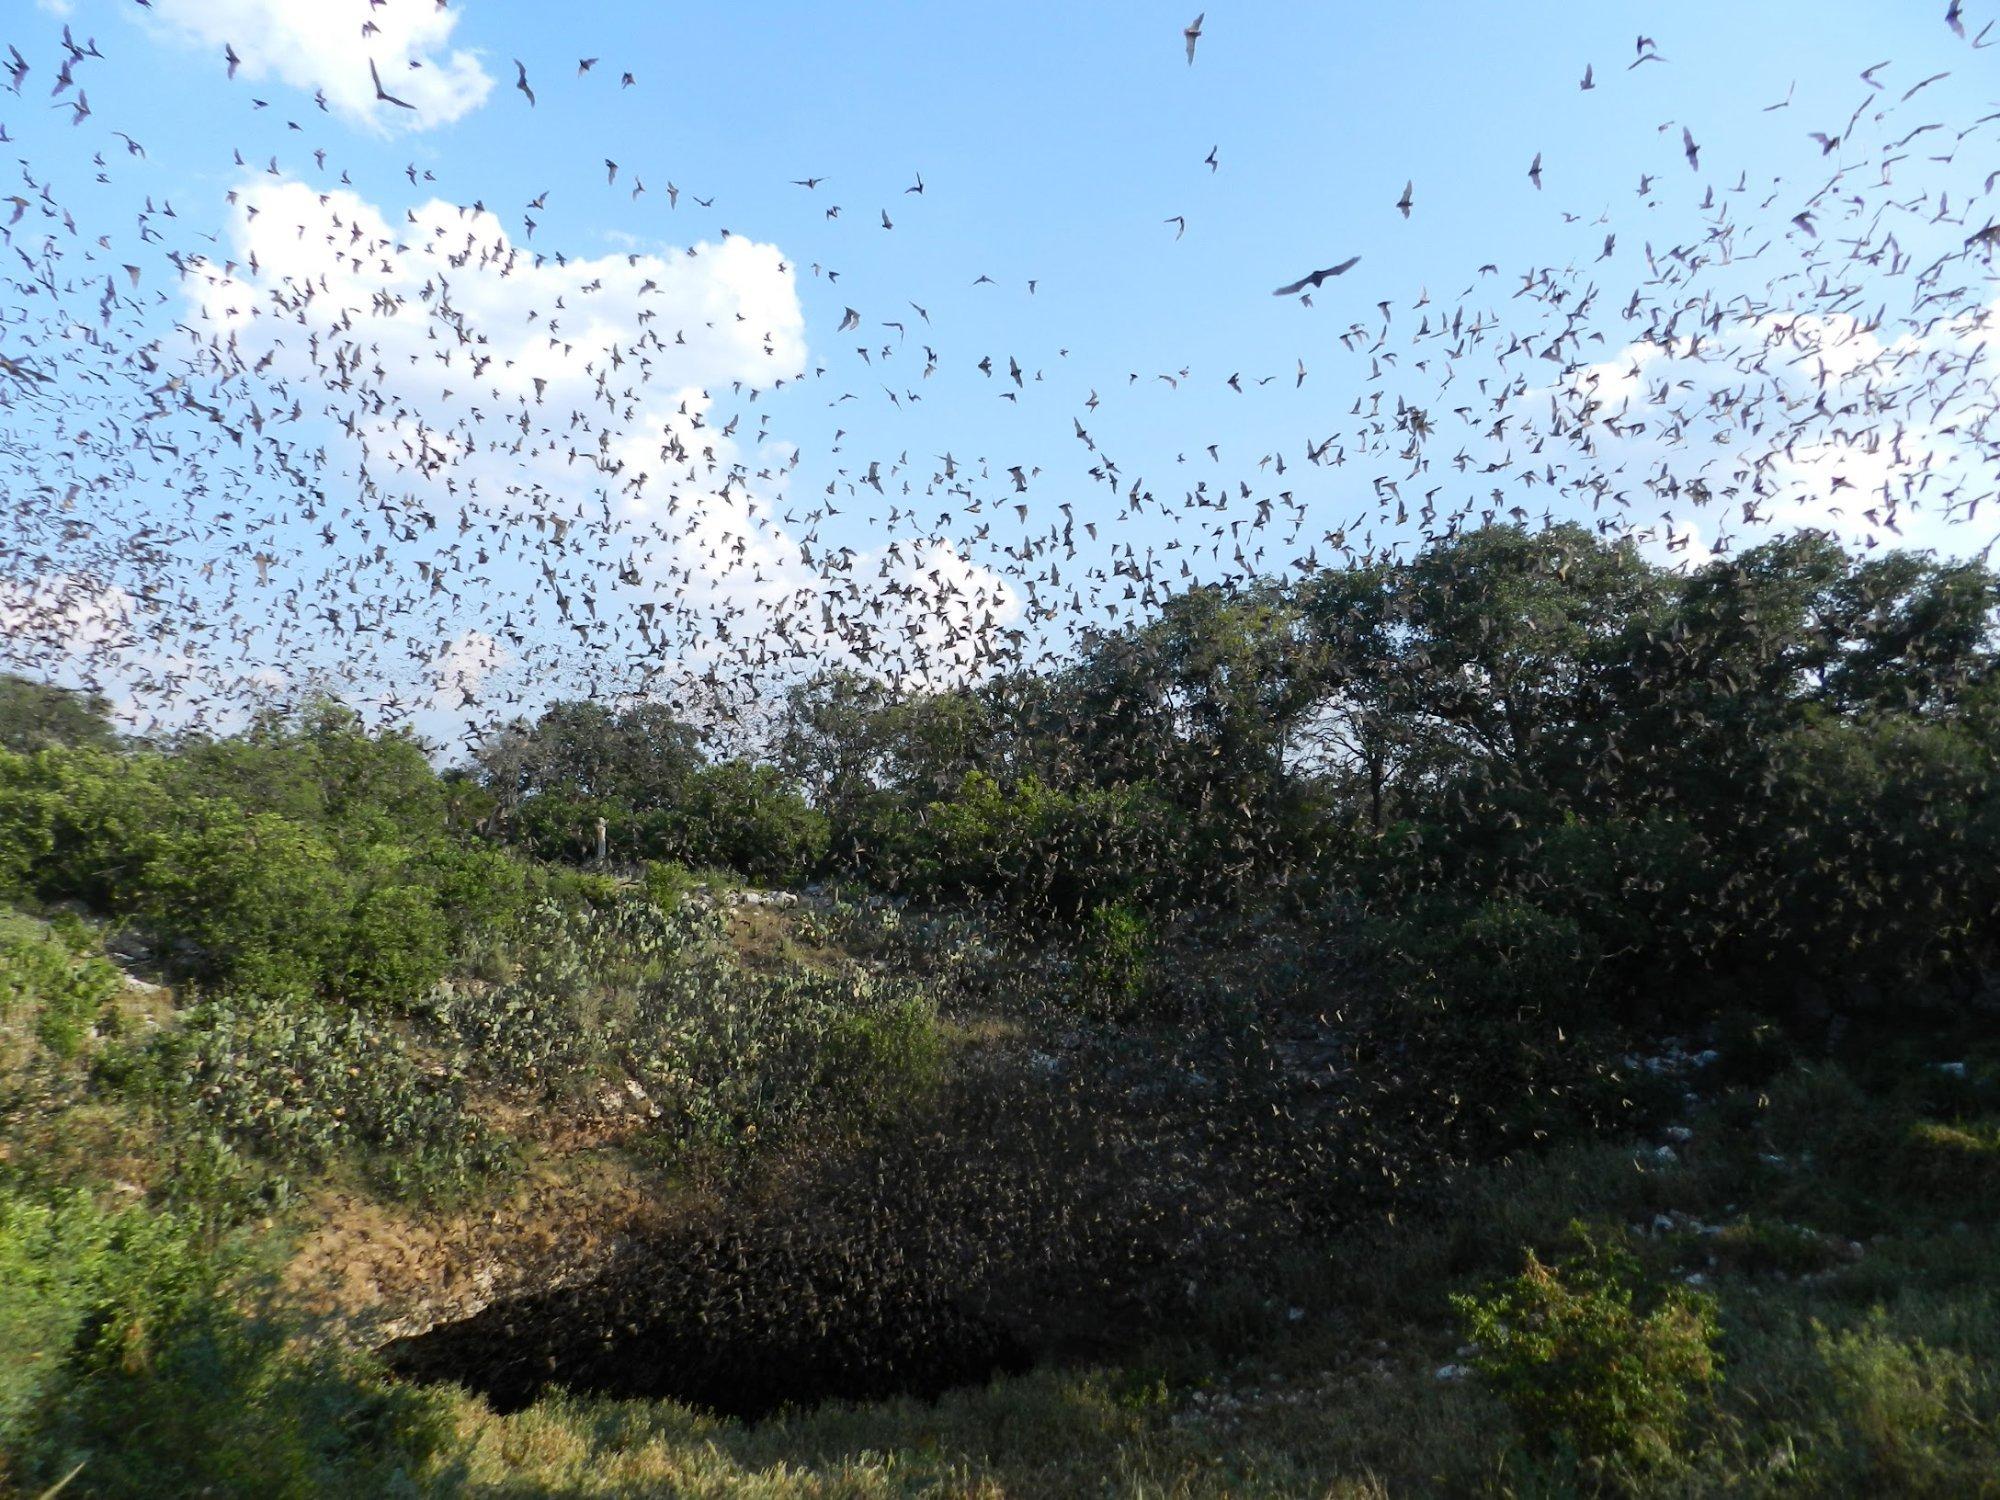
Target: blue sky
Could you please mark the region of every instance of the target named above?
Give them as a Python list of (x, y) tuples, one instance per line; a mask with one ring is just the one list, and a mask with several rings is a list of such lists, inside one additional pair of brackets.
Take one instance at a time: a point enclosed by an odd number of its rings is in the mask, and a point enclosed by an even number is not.
[[(1946, 28), (1943, 3), (1449, 4), (1430, 7), (1225, 3), (1209, 7), (1193, 65), (1181, 39), (1192, 14), (1153, 3), (561, 6), (517, 0), (17, 0), (0, 43), (11, 40), (36, 68), (0, 115), (35, 183), (52, 183), (86, 240), (102, 233), (172, 296), (147, 316), (185, 315), (157, 256), (176, 238), (221, 260), (248, 244), (243, 204), (290, 183), (345, 188), (393, 227), (430, 200), (484, 205), (523, 252), (678, 264), (724, 233), (769, 251), (691, 275), (683, 311), (703, 307), (700, 273), (743, 295), (754, 316), (800, 322), (779, 335), (807, 376), (751, 404), (720, 387), (761, 370), (755, 349), (720, 350), (689, 367), (712, 388), (711, 425), (766, 420), (765, 517), (796, 513), (833, 485), (841, 513), (805, 530), (868, 557), (953, 513), (941, 532), (970, 568), (1041, 573), (1000, 550), (1045, 532), (1065, 502), (1103, 531), (1044, 593), (1065, 596), (1113, 545), (1163, 548), (1186, 531), (1159, 514), (1116, 520), (1120, 507), (1087, 470), (1111, 453), (1122, 476), (1176, 501), (1200, 480), (1246, 517), (1280, 490), (1302, 509), (1296, 545), (1271, 543), (1262, 565), (1274, 568), (1360, 514), (1378, 541), (1412, 536), (1373, 481), (1397, 476), (1446, 500), (1507, 488), (1441, 474), (1415, 482), (1380, 453), (1335, 469), (1305, 464), (1305, 448), (1350, 423), (1356, 400), (1429, 392), (1449, 406), (1486, 374), (1493, 349), (1465, 358), (1463, 380), (1443, 397), (1406, 338), (1421, 318), (1545, 318), (1511, 294), (1538, 267), (1578, 269), (1601, 288), (1603, 337), (1569, 363), (1615, 362), (1626, 347), (1610, 315), (1633, 292), (1661, 293), (1645, 250), (1702, 243), (1711, 189), (1733, 206), (1755, 260), (1703, 273), (1718, 300), (1797, 275), (1810, 242), (1789, 222), (1840, 166), (1881, 155), (1881, 141), (1936, 120), (1894, 167), (1841, 188), (1872, 215), (1890, 199), (1906, 206), (1893, 231), (1920, 265), (1992, 219), (1985, 178), (2000, 159), (1989, 123), (1942, 161), (1929, 159), (2000, 104), (1999, 52), (1977, 49)], [(276, 488), (252, 475), (220, 480), (201, 500), (268, 520), (279, 572), (318, 579), (350, 567), (347, 535), (328, 548)], [(46, 107), (64, 21), (106, 56), (77, 66), (93, 117)], [(1824, 270), (1769, 302), (1887, 306), (1909, 284), (1863, 265), (1854, 298), (1826, 298)], [(321, 660), (341, 650), (252, 618), (241, 656)], [(1304, 306), (1270, 288), (1340, 259), (1361, 262)], [(174, 204), (168, 238), (127, 249), (145, 195)], [(1912, 539), (1983, 546), (1990, 531), (1919, 522)], [(916, 481), (909, 501), (856, 483), (870, 463)], [(923, 494), (938, 454), (966, 467), (965, 489)], [(371, 106), (366, 63), (421, 108)], [(477, 596), (456, 609), (471, 636), (495, 633)], [(328, 490), (354, 484), (352, 459), (333, 444)], [(1010, 357), (1025, 373), (1016, 402), (1001, 399)], [(133, 526), (145, 498), (129, 498), (105, 523)], [(490, 606), (528, 578), (525, 562), (483, 601)], [(1976, 36), (1996, 12), (1972, 0), (1965, 21)], [(1664, 59), (1630, 68), (1642, 33)], [(1700, 556), (1714, 527), (1685, 513)], [(537, 104), (516, 89), (514, 58), (525, 62)], [(218, 39), (245, 59), (230, 83)], [(1951, 74), (1902, 104), (1902, 91), (1933, 74)], [(1408, 361), (1384, 374), (1374, 341)], [(1701, 166), (1683, 159), (1682, 127), (1696, 138)], [(789, 480), (768, 455), (798, 450)], [(1395, 209), (1406, 180), (1415, 199), (1407, 220)]]

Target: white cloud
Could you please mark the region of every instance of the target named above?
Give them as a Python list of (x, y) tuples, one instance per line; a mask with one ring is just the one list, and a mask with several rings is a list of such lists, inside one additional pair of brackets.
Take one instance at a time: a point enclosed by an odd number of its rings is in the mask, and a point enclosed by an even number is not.
[[(299, 89), (323, 91), (329, 109), (376, 130), (424, 130), (451, 123), (481, 106), (494, 84), (473, 52), (448, 46), (459, 17), (455, 10), (423, 0), (397, 0), (380, 6), (368, 0), (152, 0), (150, 13), (167, 35), (214, 51), (218, 69), (226, 46), (241, 59), (238, 76), (253, 81), (273, 76)], [(384, 90), (415, 107), (406, 111), (377, 100), (370, 62), (379, 70)]]
[[(390, 627), (409, 648), (374, 664), (375, 680), (400, 676), (445, 709), (473, 691), (491, 711), (557, 687), (624, 692), (637, 680), (669, 693), (754, 664), (765, 683), (788, 668), (868, 658), (879, 672), (906, 681), (975, 670), (1020, 609), (1011, 589), (938, 538), (909, 538), (849, 553), (784, 520), (797, 449), (766, 430), (760, 398), (800, 376), (809, 362), (794, 272), (778, 247), (734, 236), (680, 250), (561, 259), (514, 241), (495, 216), (436, 200), (390, 212), (355, 195), (251, 178), (236, 189), (227, 263), (195, 263), (184, 287), (203, 348), (225, 348), (234, 367), (339, 428), (311, 434), (327, 453), (314, 478), (334, 506), (332, 544), (309, 543), (273, 571), (274, 586), (320, 604), (295, 611), (300, 627), (354, 608), (353, 566), (390, 532), (393, 540), (370, 589), (408, 594)], [(378, 517), (397, 507), (422, 516), (416, 540)], [(348, 636), (357, 689), (371, 670)]]
[(1995, 307), (1887, 332), (1849, 315), (1784, 310), (1723, 322), (1701, 337), (1638, 340), (1532, 394), (1552, 398), (1567, 430), (1588, 435), (1590, 461), (1579, 487), (1584, 494), (1616, 493), (1624, 504), (1650, 495), (1661, 512), (1634, 505), (1626, 529), (1649, 555), (1668, 563), (1694, 562), (1802, 528), (1828, 531), (1849, 548), (1900, 547), (1964, 553), (1986, 541), (1962, 522), (1992, 489), (1994, 442), (1988, 417), (1996, 383), (1987, 348)]
[(1703, 519), (1671, 515), (1664, 516), (1656, 525), (1635, 528), (1630, 535), (1642, 555), (1658, 566), (1678, 570), (1698, 570), (1718, 556), (1704, 534)]
[(488, 676), (513, 660), (512, 653), (484, 631), (468, 628), (450, 641), (432, 657), (428, 665), (429, 677), (436, 695), (436, 706), (454, 710), (464, 697), (475, 695)]

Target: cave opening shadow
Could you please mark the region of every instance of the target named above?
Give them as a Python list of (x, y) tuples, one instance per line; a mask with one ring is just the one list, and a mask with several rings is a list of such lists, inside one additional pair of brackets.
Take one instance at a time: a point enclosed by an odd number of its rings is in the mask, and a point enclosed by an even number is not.
[(996, 1376), (1024, 1374), (1038, 1362), (1031, 1343), (994, 1323), (973, 1317), (909, 1319), (908, 1310), (886, 1311), (880, 1323), (832, 1323), (800, 1313), (788, 1326), (726, 1332), (686, 1326), (670, 1318), (608, 1326), (588, 1308), (557, 1294), (495, 1305), (472, 1317), (388, 1344), (382, 1352), (392, 1371), (405, 1379), (458, 1384), (476, 1392), (501, 1415), (523, 1410), (552, 1388), (623, 1399), (668, 1399), (722, 1416), (749, 1421), (834, 1400), (869, 1401), (901, 1396), (933, 1399), (953, 1389), (984, 1384)]
[(757, 1206), (733, 1205), (628, 1251), (589, 1280), (498, 1302), (470, 1317), (385, 1345), (380, 1352), (393, 1372), (414, 1381), (458, 1383), (482, 1395), (499, 1412), (519, 1411), (551, 1388), (618, 1398), (667, 1399), (746, 1421), (834, 1400), (925, 1399), (1001, 1376), (1107, 1358), (1160, 1324), (1159, 1288), (1184, 1284), (1170, 1247), (1186, 1242), (1201, 1205), (1177, 1185), (1149, 1188), (1105, 1116), (1070, 1099), (1022, 1101), (998, 1092), (959, 1104), (939, 1125), (833, 1166), (806, 1191)]

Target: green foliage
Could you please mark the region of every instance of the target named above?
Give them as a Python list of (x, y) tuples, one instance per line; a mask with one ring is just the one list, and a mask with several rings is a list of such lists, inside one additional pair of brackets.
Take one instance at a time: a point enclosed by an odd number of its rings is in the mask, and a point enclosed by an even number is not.
[(1984, 1206), (2000, 1201), (2000, 1119), (1989, 1118), (1948, 1122), (1921, 1120), (1911, 1122), (1890, 1155), (1897, 1172), (1914, 1188)]
[(225, 1263), (212, 1257), (192, 1221), (135, 1208), (108, 1213), (79, 1193), (41, 1202), (0, 1191), (0, 1426), (0, 1482), (36, 1493), (77, 1469), (75, 1492), (90, 1495), (249, 1494), (280, 1496), (387, 1493), (402, 1486), (443, 1440), (437, 1401), (424, 1393), (390, 1387), (328, 1354), (301, 1354), (281, 1328), (244, 1318), (228, 1304)]
[(1799, 730), (1777, 745), (1775, 782), (1764, 816), (1751, 819), (1755, 867), (1740, 897), (1776, 938), (1759, 957), (1776, 967), (1847, 987), (1865, 981), (1923, 1000), (1926, 981), (1977, 974), (2000, 964), (2000, 937), (1989, 917), (2000, 905), (2000, 744), (1970, 724), (1883, 719), (1852, 723), (1823, 721)]
[(88, 1031), (103, 1018), (123, 983), (117, 969), (101, 957), (77, 954), (59, 935), (0, 910), (0, 1060), (5, 1060), (29, 1037), (60, 1059), (76, 1055)]
[(1478, 1294), (1452, 1297), (1468, 1336), (1480, 1347), (1474, 1366), (1509, 1407), (1529, 1440), (1541, 1448), (1583, 1458), (1653, 1464), (1675, 1454), (1696, 1396), (1718, 1377), (1717, 1322), (1711, 1300), (1683, 1287), (1647, 1288), (1633, 1260), (1613, 1244), (1584, 1236), (1584, 1252), (1551, 1267), (1529, 1250), (1521, 1275)]
[(825, 813), (807, 803), (787, 776), (772, 766), (743, 760), (707, 761), (696, 733), (658, 705), (639, 704), (617, 711), (587, 701), (554, 704), (532, 725), (511, 725), (479, 749), (478, 770), (508, 840), (543, 858), (581, 862), (595, 857), (597, 820), (605, 821), (609, 853), (621, 861), (671, 860), (697, 867), (719, 866), (761, 883), (794, 884), (810, 877), (826, 856), (829, 824)]
[(1864, 1471), (1854, 1477), (1882, 1491), (1945, 1493), (1953, 1483), (1972, 1480), (1970, 1469), (1952, 1461), (1951, 1449), (1978, 1431), (1972, 1403), (1976, 1370), (1965, 1355), (1894, 1335), (1880, 1309), (1862, 1326), (1835, 1332), (1814, 1323), (1813, 1340), (1839, 1419), (1837, 1446), (1860, 1454)]
[(619, 1076), (636, 1081), (662, 1110), (666, 1139), (684, 1151), (771, 1145), (797, 1130), (874, 1119), (927, 1092), (938, 1075), (942, 1046), (933, 1002), (918, 989), (849, 970), (756, 972), (739, 967), (721, 940), (719, 918), (685, 907), (667, 913), (651, 901), (627, 898), (602, 911), (546, 906), (533, 916), (518, 972), (496, 985), (469, 987), (439, 996), (429, 1021), (457, 1049), (455, 1061), (472, 1072), (533, 1081), (558, 1099)]
[(116, 1065), (119, 1087), (189, 1115), (230, 1151), (246, 1154), (287, 1174), (316, 1174), (339, 1162), (352, 1162), (385, 1191), (451, 1195), (499, 1169), (508, 1162), (508, 1149), (468, 1112), (463, 1081), (419, 1062), (401, 1032), (357, 1010), (318, 1002), (308, 996), (241, 993), (205, 1002), (185, 1013), (176, 1028), (146, 1043), (140, 1054)]
[(1723, 1227), (1706, 1241), (1708, 1251), (1722, 1267), (1751, 1274), (1776, 1273), (1787, 1276), (1802, 1276), (1826, 1270), (1839, 1259), (1838, 1248), (1828, 1237), (1804, 1226), (1752, 1215)]
[(336, 991), (346, 999), (359, 1004), (409, 1004), (421, 996), (443, 976), (450, 957), (452, 924), (438, 904), (435, 892), (416, 885), (387, 885), (362, 895), (345, 927)]
[(113, 748), (117, 737), (110, 718), (110, 704), (100, 695), (75, 692), (0, 672), (0, 751), (27, 753), (54, 748)]
[(1574, 919), (1552, 913), (1521, 899), (1495, 899), (1477, 902), (1440, 896), (1417, 900), (1399, 914), (1370, 923), (1364, 934), (1367, 947), (1385, 977), (1397, 988), (1439, 995), (1456, 1011), (1462, 1008), (1474, 1016), (1514, 1019), (1529, 1011), (1574, 1015), (1588, 989), (1596, 963), (1594, 947)]
[(146, 842), (174, 816), (172, 797), (164, 786), (166, 760), (151, 754), (117, 755), (84, 747), (76, 750), (51, 749), (23, 757), (0, 752), (0, 874), (10, 894), (52, 900), (70, 896), (105, 910), (119, 902), (130, 903), (135, 882), (147, 856)]
[(984, 772), (968, 772), (949, 799), (934, 801), (915, 811), (885, 805), (876, 810), (879, 820), (870, 830), (869, 873), (879, 884), (930, 899), (953, 895), (997, 899), (1026, 914), (1046, 919), (1072, 920), (1102, 904), (1129, 899), (1145, 886), (1149, 871), (1157, 868), (1163, 821), (1158, 804), (1135, 788), (1060, 790), (1031, 775), (1006, 786)]
[(1153, 923), (1143, 911), (1128, 902), (1096, 907), (1084, 922), (1078, 950), (1078, 974), (1083, 1002), (1088, 1008), (1114, 1016), (1129, 1015), (1141, 1005), (1154, 985), (1157, 939)]
[(471, 944), (481, 929), (504, 925), (525, 899), (525, 873), (504, 854), (463, 844), (446, 827), (443, 789), (418, 748), (402, 736), (365, 734), (343, 710), (310, 709), (295, 723), (268, 721), (240, 740), (195, 743), (174, 753), (46, 750), (32, 756), (0, 755), (0, 889), (43, 900), (78, 899), (151, 929), (186, 971), (214, 985), (275, 993), (304, 988), (369, 1004), (409, 1005), (444, 973), (453, 952)]
[(624, 899), (624, 892), (617, 877), (603, 872), (582, 870), (559, 864), (537, 864), (529, 867), (525, 878), (523, 915), (537, 906), (551, 904), (566, 908), (586, 908), (603, 912), (616, 906)]
[(679, 909), (683, 902), (699, 890), (717, 893), (739, 888), (741, 879), (730, 871), (718, 869), (694, 869), (674, 860), (650, 860), (645, 864), (643, 885), (648, 898), (664, 912), (671, 914)]
[(685, 804), (679, 811), (668, 834), (669, 844), (687, 864), (734, 869), (752, 881), (774, 886), (798, 885), (810, 878), (820, 865), (828, 849), (829, 827), (825, 815), (813, 808), (771, 767), (735, 761), (707, 767), (691, 779)]
[(446, 949), (460, 952), (484, 934), (505, 929), (526, 906), (533, 872), (524, 862), (497, 848), (439, 841), (420, 848), (408, 871), (413, 888), (430, 893), (432, 912), (446, 924)]

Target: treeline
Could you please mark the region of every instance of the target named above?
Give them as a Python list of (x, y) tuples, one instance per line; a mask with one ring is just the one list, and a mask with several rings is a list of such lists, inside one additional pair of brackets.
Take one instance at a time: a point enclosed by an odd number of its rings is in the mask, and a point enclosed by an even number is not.
[(1487, 1012), (1681, 1021), (1733, 1004), (1952, 1005), (1993, 986), (2000, 905), (1998, 583), (1985, 566), (1897, 553), (1861, 559), (1810, 533), (1680, 572), (1573, 528), (1484, 530), (1441, 542), (1409, 560), (1326, 570), (1290, 583), (1177, 596), (1146, 623), (1094, 637), (1066, 668), (918, 695), (839, 673), (793, 688), (764, 757), (713, 759), (695, 729), (656, 704), (563, 703), (490, 737), (469, 767), (438, 775), (408, 737), (368, 734), (333, 704), (223, 740), (121, 750), (88, 712), (14, 686), (0, 774), (0, 887), (142, 914), (213, 970), (361, 995), (407, 994), (440, 971), (473, 922), (502, 921), (557, 864), (588, 865), (601, 817), (616, 862), (672, 861), (778, 885), (836, 877), (925, 901), (979, 901), (1029, 926), (1114, 933), (1127, 945), (1201, 912), (1269, 906), (1344, 930), (1394, 984)]
[(562, 879), (465, 835), (458, 785), (437, 773), (419, 745), (407, 735), (368, 733), (352, 712), (329, 702), (259, 722), (238, 737), (189, 739), (166, 747), (119, 744), (98, 715), (55, 708), (52, 691), (14, 683), (8, 701), (43, 708), (7, 718), (0, 758), (0, 898), (46, 905), (68, 901), (136, 924), (159, 945), (164, 966), (216, 986), (261, 993), (316, 992), (365, 1004), (409, 1005), (431, 987), (480, 930), (506, 924), (540, 887)]
[(1748, 997), (1769, 1004), (1947, 1005), (1993, 987), (2000, 913), (2000, 584), (1985, 566), (1900, 554), (1853, 559), (1827, 538), (1806, 533), (1683, 573), (1579, 529), (1488, 529), (1437, 544), (1409, 561), (1325, 571), (1288, 585), (1177, 597), (1149, 624), (1097, 638), (1066, 672), (897, 702), (849, 678), (796, 691), (777, 758), (828, 821), (829, 862), (915, 895), (990, 898), (1056, 921), (1126, 905), (1161, 917), (1276, 900), (1304, 917), (1343, 925), (1394, 980), (1492, 1010), (1683, 1022)]

